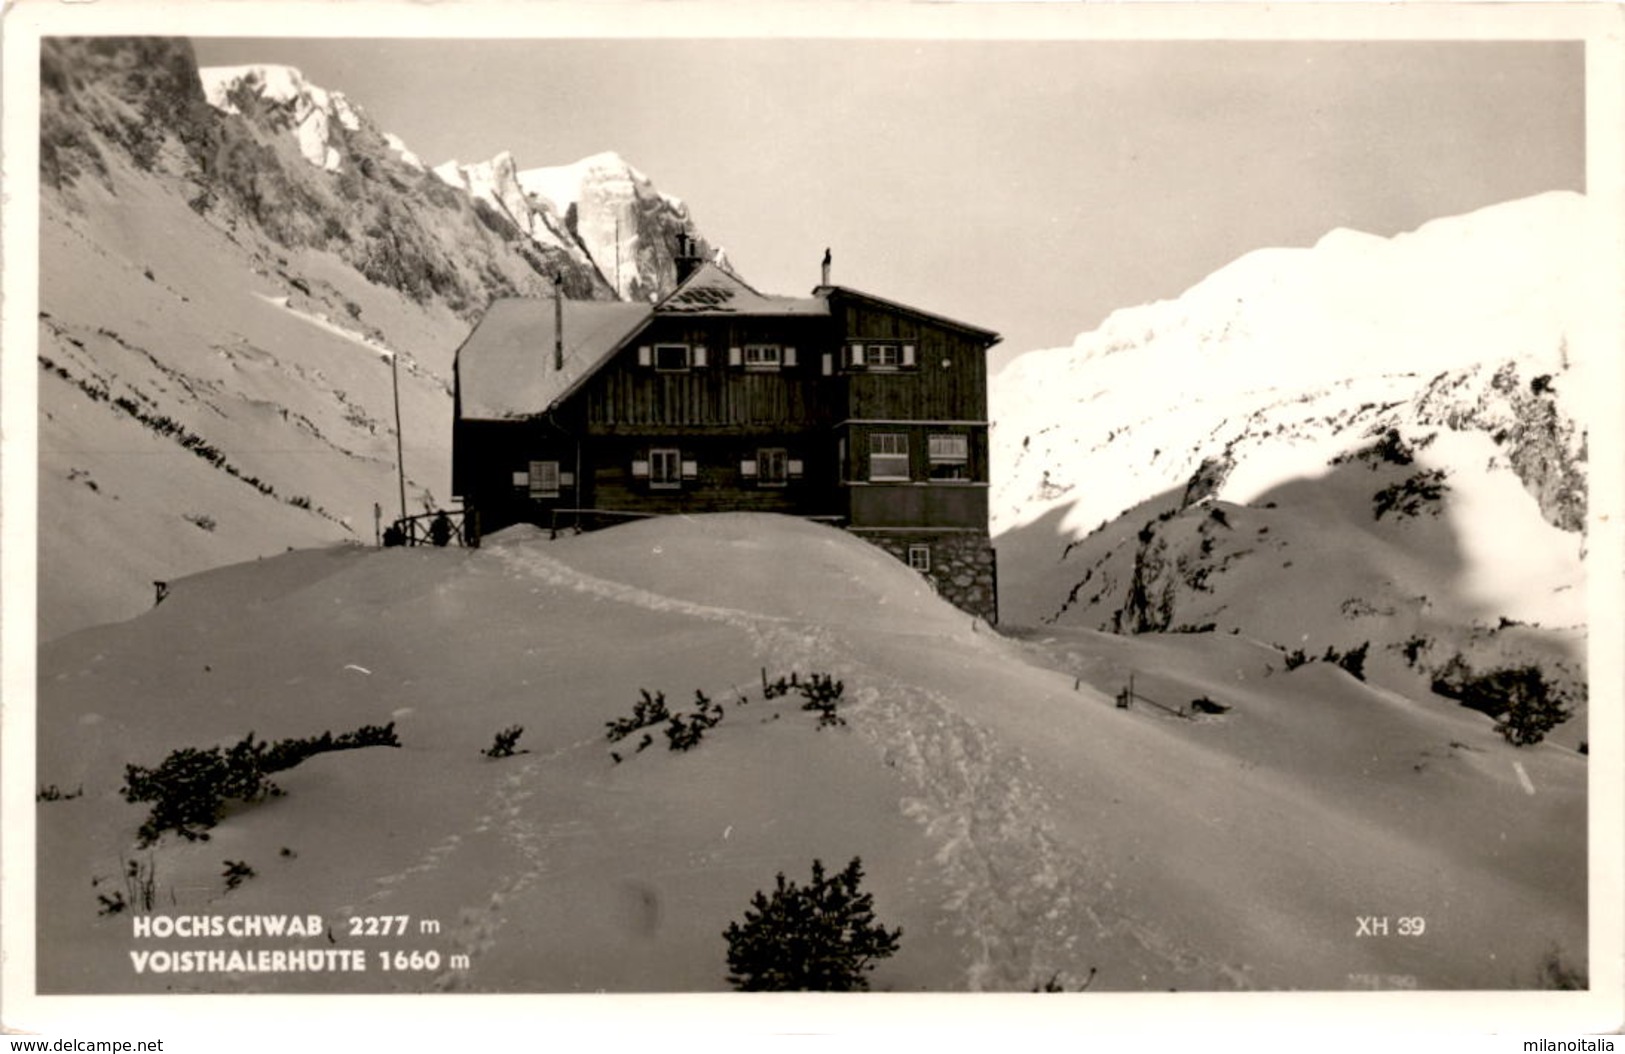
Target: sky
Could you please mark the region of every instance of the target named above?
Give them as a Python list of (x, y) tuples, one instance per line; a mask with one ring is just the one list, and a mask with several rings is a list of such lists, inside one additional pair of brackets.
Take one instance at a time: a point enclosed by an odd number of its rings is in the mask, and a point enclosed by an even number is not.
[(952, 39), (611, 39), (434, 40), (193, 38), (200, 64), (283, 63), (298, 66), (314, 84), (345, 93), (431, 165), (512, 151), (521, 169), (561, 164), (612, 149), (690, 207), (697, 229), (759, 290), (802, 296), (816, 284), (824, 248), (833, 250), (833, 281), (1003, 333), (995, 365), (1022, 351), (1069, 344), (1115, 309), (1172, 297), (1253, 248), (1310, 245), (1338, 226), (1391, 236), (1432, 219), (1554, 189), (1584, 190), (1584, 47), (1577, 42), (1151, 41)]

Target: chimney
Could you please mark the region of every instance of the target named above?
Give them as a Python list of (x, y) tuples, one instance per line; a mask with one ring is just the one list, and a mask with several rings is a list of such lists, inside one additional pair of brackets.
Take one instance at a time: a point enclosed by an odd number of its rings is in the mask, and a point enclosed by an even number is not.
[(560, 373), (563, 369), (563, 280), (562, 273), (555, 273), (554, 280), (555, 326), (554, 359), (554, 370)]
[(820, 285), (827, 288), (830, 284), (830, 273), (832, 260), (831, 251), (828, 247), (826, 247), (821, 266), (821, 280)]
[(677, 284), (681, 285), (697, 270), (703, 261), (698, 254), (698, 243), (685, 232), (677, 235), (677, 250), (675, 256), (675, 275)]

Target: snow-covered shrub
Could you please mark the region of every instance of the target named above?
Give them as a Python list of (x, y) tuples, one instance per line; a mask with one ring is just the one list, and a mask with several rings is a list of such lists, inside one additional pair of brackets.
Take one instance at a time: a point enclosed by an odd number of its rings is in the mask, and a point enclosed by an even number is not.
[(148, 818), (138, 830), (141, 846), (154, 844), (165, 830), (173, 830), (187, 840), (208, 840), (207, 829), (218, 823), (228, 800), (252, 802), (283, 793), (266, 775), (293, 767), (316, 753), (381, 745), (400, 746), (392, 722), (383, 726), (369, 726), (335, 737), (328, 731), (318, 737), (282, 740), (273, 745), (255, 739), (253, 731), (229, 748), (184, 748), (172, 752), (155, 770), (127, 763), (123, 794), (127, 802), (152, 802)]
[(1380, 520), (1387, 512), (1393, 512), (1397, 518), (1416, 517), (1427, 507), (1437, 516), (1439, 502), (1450, 487), (1445, 483), (1446, 473), (1442, 468), (1417, 472), (1400, 483), (1390, 485), (1373, 496), (1374, 517)]
[(659, 724), (667, 720), (671, 715), (665, 702), (663, 692), (657, 692), (652, 698), (646, 689), (640, 689), (641, 698), (635, 705), (631, 716), (616, 719), (606, 723), (608, 740), (616, 743), (638, 729)]
[(254, 877), (257, 873), (250, 865), (243, 861), (226, 860), (222, 876), (225, 880), (227, 890), (233, 890), (248, 878)]
[(713, 702), (700, 691), (696, 690), (696, 710), (691, 713), (679, 713), (670, 716), (665, 731), (671, 751), (686, 751), (698, 745), (705, 731), (713, 727), (721, 721), (724, 713), (723, 708)]
[(1358, 680), (1365, 681), (1364, 666), (1371, 643), (1368, 641), (1357, 647), (1341, 653), (1329, 646), (1322, 661), (1335, 663)]
[(1540, 667), (1533, 665), (1496, 669), (1482, 673), (1474, 672), (1458, 654), (1435, 675), (1431, 688), (1438, 694), (1457, 699), (1461, 704), (1496, 718), (1494, 729), (1515, 746), (1532, 745), (1541, 741), (1549, 731), (1572, 715), (1562, 690), (1548, 683)]
[(858, 891), (862, 875), (861, 860), (855, 856), (843, 872), (827, 877), (820, 859), (813, 862), (811, 884), (800, 887), (779, 871), (772, 895), (757, 891), (742, 923), (731, 921), (723, 935), (727, 943), (728, 983), (744, 991), (867, 991), (869, 986), (867, 974), (878, 960), (894, 954), (899, 947), (902, 928), (888, 929), (876, 922), (872, 894)]
[(207, 749), (183, 748), (172, 752), (155, 770), (127, 764), (123, 795), (128, 802), (152, 802), (148, 818), (137, 831), (142, 847), (156, 842), (165, 830), (172, 830), (188, 840), (208, 840), (207, 830), (218, 822), (228, 799), (254, 802), (278, 791), (275, 785), (266, 780), (259, 763), (265, 743), (254, 744), (252, 733), (228, 751), (215, 747)]

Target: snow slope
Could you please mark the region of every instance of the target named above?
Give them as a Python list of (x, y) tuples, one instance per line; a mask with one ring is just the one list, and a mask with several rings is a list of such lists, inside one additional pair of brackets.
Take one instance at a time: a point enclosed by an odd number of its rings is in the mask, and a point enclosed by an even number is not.
[(428, 172), (358, 107), (305, 81), (296, 69), (266, 66), (199, 71), (186, 42), (162, 38), (53, 38), (42, 45), (39, 307), (40, 569), (39, 632), (46, 639), (95, 623), (127, 618), (152, 606), (156, 582), (294, 547), (373, 539), (375, 503), (392, 519), (400, 512), (390, 358), (399, 363), (408, 512), (448, 501), (452, 358), (472, 319), (494, 295), (551, 294), (553, 274), (563, 274), (567, 296), (609, 296), (609, 289), (580, 249), (544, 246)]
[[(935, 597), (907, 567), (844, 532), (783, 517), (736, 514), (651, 521), (554, 541), (527, 527), (500, 533), (479, 551), (330, 549), (295, 552), (178, 580), (164, 604), (131, 622), (74, 633), (41, 649), (38, 781), (84, 796), (38, 803), (41, 991), (712, 991), (726, 989), (722, 931), (779, 869), (804, 880), (811, 862), (862, 858), (881, 921), (903, 927), (902, 950), (873, 973), (877, 991), (1027, 990), (1051, 978), (1095, 991), (1539, 987), (1546, 958), (1586, 968), (1585, 756), (1550, 745), (1513, 750), (1472, 713), (1380, 691), (1324, 664), (1282, 672), (1274, 650), (1231, 636), (1121, 638), (1077, 629), (1022, 641), (999, 638)], [(335, 975), (136, 975), (130, 914), (97, 915), (97, 900), (131, 859), (154, 872), (161, 912), (316, 912), (334, 932), (317, 947), (439, 951), (439, 970)], [(177, 747), (337, 732), (394, 719), (403, 746), (324, 754), (277, 775), (286, 795), (232, 811), (206, 841), (133, 846), (143, 811), (118, 795), (125, 763), (152, 766)], [(725, 708), (724, 720), (688, 753), (607, 742), (604, 722), (628, 714), (643, 687), (681, 707), (699, 688)], [(818, 730), (812, 715), (760, 691), (761, 673), (829, 672), (844, 681), (843, 727)], [(1177, 708), (1200, 694), (1224, 700), (1232, 711), (1191, 721), (1144, 704), (1122, 711), (1110, 701), (1132, 671), (1140, 694)], [(381, 914), (439, 920), (440, 933), (389, 940), (350, 936), (346, 918)], [(1427, 919), (1428, 940), (1362, 940), (1355, 919), (1375, 913)], [(526, 753), (498, 760), (481, 756), (496, 731), (518, 723)], [(228, 892), (222, 862), (244, 861), (256, 874)]]
[(312, 163), (332, 172), (340, 171), (344, 167), (345, 151), (332, 126), (336, 123), (347, 131), (360, 131), (362, 118), (343, 93), (327, 91), (308, 82), (298, 69), (283, 65), (246, 65), (230, 67), (203, 67), (199, 72), (207, 100), (214, 107), (227, 113), (241, 114), (237, 99), (247, 95), (285, 108), (304, 157)]
[(993, 380), (995, 524), (1000, 555), (1001, 615), (1007, 623), (1087, 626), (1117, 632), (1218, 631), (1316, 655), (1368, 646), (1375, 680), (1419, 699), (1457, 657), (1479, 671), (1533, 663), (1568, 696), (1577, 717), (1558, 732), (1570, 747), (1586, 740), (1586, 557), (1588, 423), (1606, 420), (1607, 305), (1599, 216), (1582, 195), (1554, 193), (1437, 221), (1389, 240), (1338, 230), (1310, 249), (1250, 253), (1171, 301), (1122, 310), (1068, 348), (1024, 354)]

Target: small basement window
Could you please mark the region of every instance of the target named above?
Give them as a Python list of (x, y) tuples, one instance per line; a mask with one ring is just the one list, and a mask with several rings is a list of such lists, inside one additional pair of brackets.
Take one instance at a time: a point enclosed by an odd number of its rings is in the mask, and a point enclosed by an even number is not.
[(923, 573), (930, 572), (930, 546), (922, 545), (910, 545), (908, 549), (908, 564), (910, 568)]

